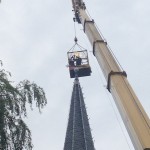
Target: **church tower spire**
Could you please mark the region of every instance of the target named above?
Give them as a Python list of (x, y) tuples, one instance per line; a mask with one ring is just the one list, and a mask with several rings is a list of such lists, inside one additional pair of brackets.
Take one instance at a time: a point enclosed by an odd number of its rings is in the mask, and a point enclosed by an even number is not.
[(70, 111), (66, 136), (64, 147), (64, 150), (95, 150), (92, 137), (90, 128), (88, 119), (87, 112), (85, 106), (83, 95), (78, 78), (76, 76), (74, 83), (72, 95), (71, 100)]

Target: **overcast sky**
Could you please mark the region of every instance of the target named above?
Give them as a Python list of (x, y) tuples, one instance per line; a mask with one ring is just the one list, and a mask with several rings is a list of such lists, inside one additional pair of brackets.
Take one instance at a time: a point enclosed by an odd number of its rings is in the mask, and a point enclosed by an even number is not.
[[(74, 45), (74, 31), (73, 16), (71, 0), (2, 0), (0, 7), (0, 60), (3, 60), (4, 68), (12, 73), (12, 81), (18, 82), (24, 79), (28, 79), (35, 82), (39, 85), (44, 88), (49, 103), (40, 115), (37, 110), (33, 111), (29, 111), (27, 122), (32, 132), (34, 150), (62, 150), (64, 143), (68, 119), (73, 80), (69, 78), (68, 68), (66, 68), (67, 62), (67, 51)], [(100, 29), (102, 33), (124, 69), (128, 75), (128, 79), (136, 93), (149, 116), (150, 116), (150, 37), (149, 39), (150, 31), (150, 0), (128, 0), (124, 1), (120, 0), (85, 0), (88, 10)], [(82, 86), (88, 113), (96, 150), (106, 150), (111, 148), (113, 150), (134, 150), (125, 129), (115, 105), (111, 96), (106, 89), (106, 82), (94, 56), (91, 53), (92, 49), (84, 33), (81, 25), (76, 25), (79, 44), (88, 49), (89, 53), (90, 62), (92, 69), (92, 77), (80, 78), (81, 87)]]

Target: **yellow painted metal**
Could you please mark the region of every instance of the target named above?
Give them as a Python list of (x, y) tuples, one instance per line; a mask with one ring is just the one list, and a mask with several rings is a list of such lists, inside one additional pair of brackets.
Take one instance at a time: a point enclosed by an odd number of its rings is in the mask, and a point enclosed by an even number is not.
[[(121, 115), (127, 130), (129, 134), (135, 148), (135, 150), (150, 150), (150, 121), (145, 111), (133, 90), (130, 85), (126, 77), (119, 75), (112, 75), (110, 80), (111, 84), (111, 88), (110, 90), (113, 97)], [(106, 42), (103, 42), (103, 40), (94, 23), (93, 22), (87, 22), (90, 21), (91, 21), (83, 7), (78, 9), (83, 27), (85, 28), (85, 33), (87, 36), (92, 46), (93, 46), (94, 41), (95, 42), (94, 46), (95, 48), (95, 55), (102, 70), (106, 79), (107, 80), (108, 80), (108, 76), (111, 71), (117, 72), (121, 72), (122, 71), (115, 60), (108, 48)], [(100, 41), (95, 43), (96, 40)], [(88, 21), (85, 23), (85, 20)]]

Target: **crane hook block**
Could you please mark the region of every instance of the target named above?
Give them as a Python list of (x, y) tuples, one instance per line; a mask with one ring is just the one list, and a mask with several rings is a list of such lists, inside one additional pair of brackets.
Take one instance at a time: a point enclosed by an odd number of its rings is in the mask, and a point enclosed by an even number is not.
[(79, 16), (79, 12), (77, 11), (75, 11), (75, 18), (78, 23), (81, 24), (81, 21)]
[(78, 40), (78, 39), (75, 37), (74, 40), (76, 44)]

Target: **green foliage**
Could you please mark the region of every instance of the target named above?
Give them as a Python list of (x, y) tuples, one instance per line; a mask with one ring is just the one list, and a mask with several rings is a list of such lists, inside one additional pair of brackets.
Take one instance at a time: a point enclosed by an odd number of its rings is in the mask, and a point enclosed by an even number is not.
[[(11, 74), (3, 69), (0, 69), (0, 150), (23, 150), (23, 149), (27, 150), (31, 150), (33, 147), (31, 139), (31, 133), (29, 129), (25, 123), (22, 119), (22, 116), (26, 117), (27, 113), (26, 106), (27, 103), (29, 103), (32, 110), (32, 104), (34, 100), (37, 106), (40, 112), (47, 102), (46, 99), (45, 94), (42, 88), (39, 87), (34, 83), (29, 82), (31, 81), (25, 80), (21, 82), (15, 86), (8, 80), (9, 75)], [(0, 61), (0, 62), (2, 66), (2, 62)]]

